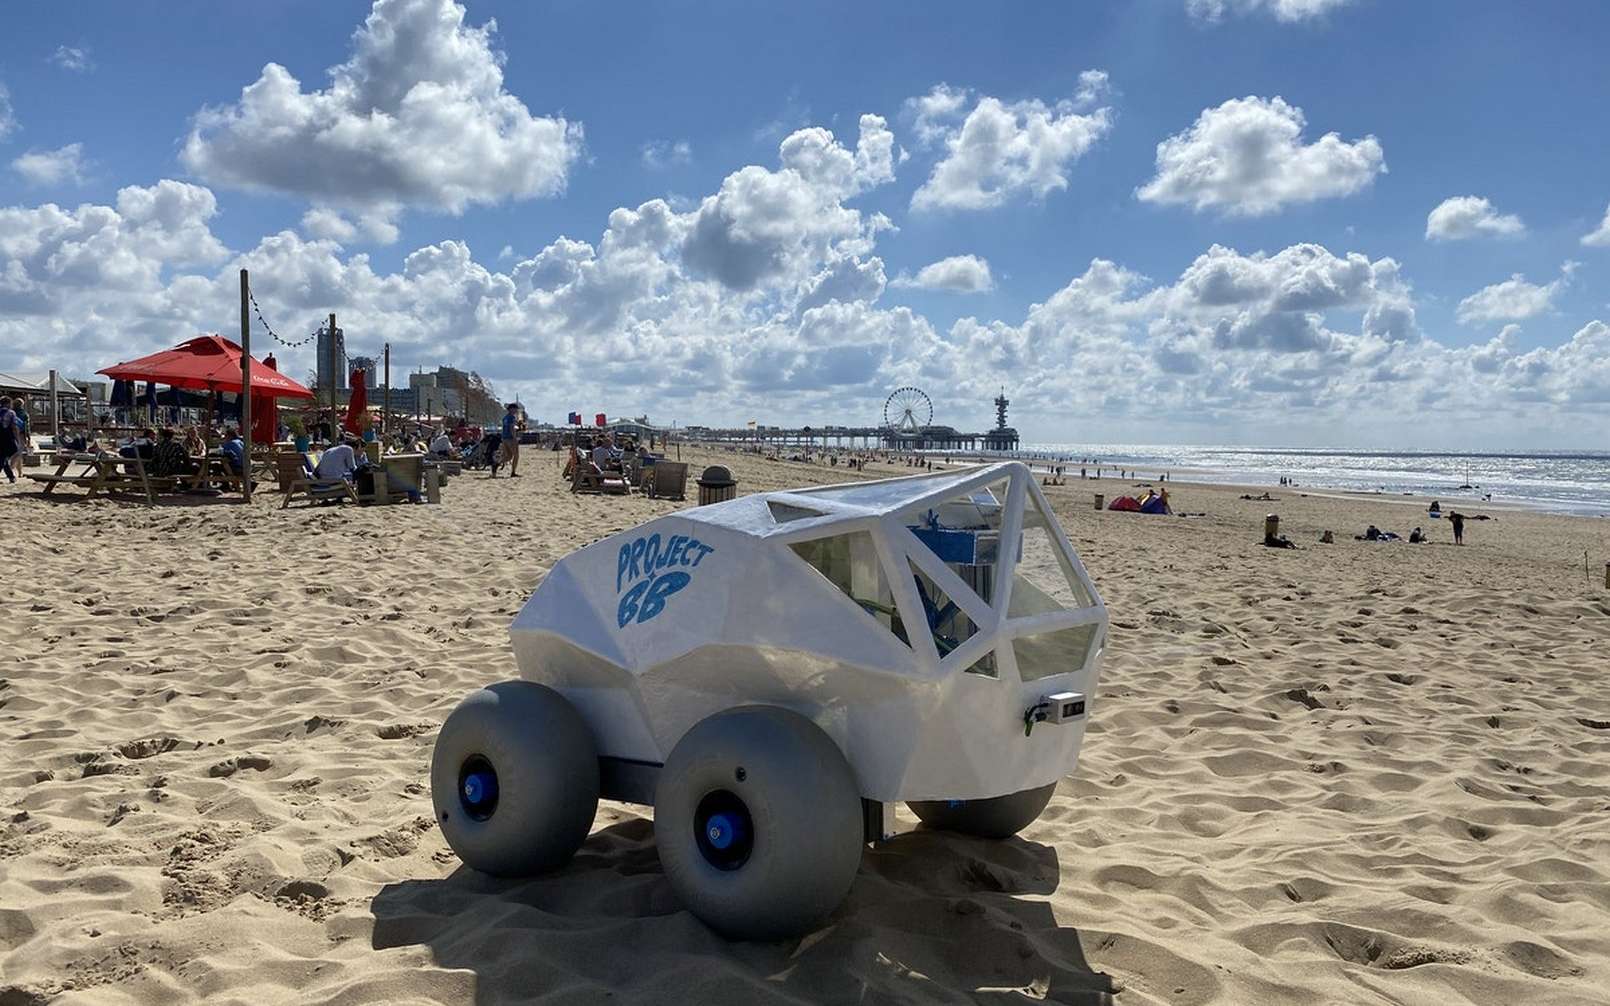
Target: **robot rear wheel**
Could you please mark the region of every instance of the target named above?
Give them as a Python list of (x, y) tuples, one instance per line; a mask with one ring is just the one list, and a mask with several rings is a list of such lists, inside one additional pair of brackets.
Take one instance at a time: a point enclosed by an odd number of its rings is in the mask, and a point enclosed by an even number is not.
[(931, 827), (988, 839), (1003, 839), (1014, 835), (1038, 818), (1048, 803), (1055, 789), (1055, 783), (1046, 786), (988, 799), (952, 801), (912, 801), (908, 805), (918, 818)]
[(728, 938), (749, 940), (787, 937), (808, 931), (828, 916), (846, 897), (860, 863), (863, 844), (862, 802), (854, 775), (835, 742), (807, 717), (778, 707), (748, 706), (725, 710), (700, 721), (678, 741), (661, 772), (655, 795), (655, 832), (659, 856), (671, 886), (694, 915)]
[(600, 785), (598, 758), (592, 733), (574, 707), (555, 690), (530, 681), (503, 681), (471, 694), (450, 714), (440, 730), (432, 756), (431, 787), (437, 822), (448, 844), (467, 866), (497, 876), (523, 876), (554, 869), (568, 860), (586, 839), (596, 814)]

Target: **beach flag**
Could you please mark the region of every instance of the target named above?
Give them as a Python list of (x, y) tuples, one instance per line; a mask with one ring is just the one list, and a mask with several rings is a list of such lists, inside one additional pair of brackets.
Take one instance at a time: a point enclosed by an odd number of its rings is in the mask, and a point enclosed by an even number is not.
[(598, 413), (595, 417), (595, 425), (598, 427), (604, 427), (606, 424), (606, 414), (602, 413)]
[(575, 425), (579, 426), (582, 422), (582, 418), (579, 412), (572, 411), (568, 413), (567, 423), (570, 425)]

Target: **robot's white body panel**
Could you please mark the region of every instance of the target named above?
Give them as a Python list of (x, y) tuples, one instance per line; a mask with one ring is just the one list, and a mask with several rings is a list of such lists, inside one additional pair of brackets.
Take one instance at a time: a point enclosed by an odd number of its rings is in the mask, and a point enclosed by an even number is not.
[(839, 744), (867, 800), (980, 800), (1047, 785), (1073, 770), (1084, 731), (1086, 698), (1094, 695), (1107, 628), (1107, 612), (1026, 467), (1005, 463), (953, 472), (746, 496), (729, 502), (679, 511), (580, 549), (556, 564), (517, 617), (510, 632), (522, 677), (557, 688), (592, 726), (601, 756), (660, 765), (686, 730), (713, 712), (758, 702), (786, 707), (810, 717)]

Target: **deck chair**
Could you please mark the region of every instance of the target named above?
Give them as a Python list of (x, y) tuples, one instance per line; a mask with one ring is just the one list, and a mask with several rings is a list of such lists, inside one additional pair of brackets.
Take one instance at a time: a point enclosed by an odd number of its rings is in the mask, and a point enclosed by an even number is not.
[(291, 502), (298, 497), (304, 497), (310, 502), (321, 502), (332, 499), (348, 498), (355, 504), (359, 502), (355, 486), (350, 481), (316, 482), (305, 472), (300, 454), (281, 454), (276, 457), (276, 468), (283, 497), (282, 509), (288, 508)]
[(400, 454), (384, 456), (383, 467), (386, 473), (388, 494), (395, 499), (418, 501), (422, 498), (423, 484), (424, 456), (420, 454)]
[(575, 471), (571, 487), (572, 493), (591, 494), (630, 494), (630, 485), (623, 477), (613, 474), (606, 475), (593, 463), (583, 460), (575, 466)]
[(645, 480), (649, 495), (653, 498), (685, 499), (688, 468), (688, 464), (684, 462), (675, 462), (659, 460), (652, 466), (646, 469)]

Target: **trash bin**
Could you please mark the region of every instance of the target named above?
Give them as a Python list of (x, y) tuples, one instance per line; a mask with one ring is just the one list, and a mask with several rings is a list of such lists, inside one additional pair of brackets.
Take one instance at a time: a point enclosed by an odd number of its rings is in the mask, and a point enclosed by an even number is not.
[(1264, 540), (1267, 542), (1278, 540), (1279, 536), (1279, 516), (1274, 514), (1270, 514), (1266, 516), (1264, 527)]
[(1094, 493), (1094, 510), (1099, 511), (1103, 509), (1104, 497), (1102, 493)]
[(699, 491), (698, 504), (703, 505), (734, 499), (736, 494), (736, 483), (729, 470), (723, 466), (710, 466), (704, 470), (697, 482)]

